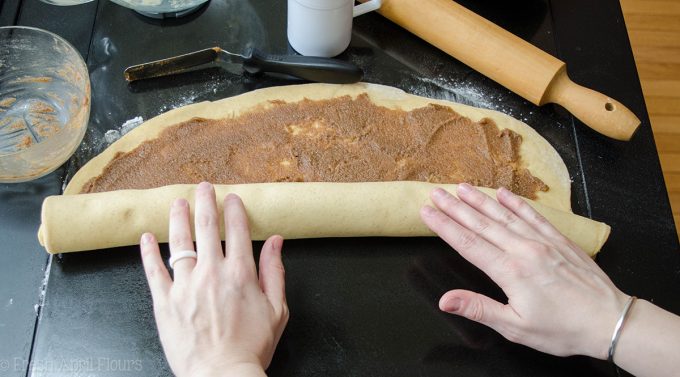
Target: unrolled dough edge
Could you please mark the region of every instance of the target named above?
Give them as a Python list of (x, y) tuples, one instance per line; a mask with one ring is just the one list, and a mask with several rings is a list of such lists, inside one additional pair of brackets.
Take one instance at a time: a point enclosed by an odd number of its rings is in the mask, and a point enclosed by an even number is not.
[(211, 119), (218, 119), (234, 117), (262, 106), (271, 106), (270, 101), (281, 100), (288, 102), (296, 102), (304, 99), (321, 100), (348, 95), (354, 97), (366, 92), (373, 102), (378, 105), (407, 111), (433, 103), (450, 107), (455, 111), (475, 121), (490, 117), (500, 129), (507, 128), (521, 135), (523, 139), (520, 150), (523, 166), (550, 187), (549, 191), (537, 193), (537, 202), (564, 211), (571, 211), (571, 182), (567, 168), (556, 150), (541, 136), (533, 129), (524, 123), (505, 114), (493, 110), (481, 109), (448, 101), (432, 99), (408, 94), (399, 89), (387, 86), (365, 83), (359, 83), (350, 85), (308, 84), (274, 87), (257, 90), (240, 95), (212, 102), (202, 102), (175, 109), (150, 119), (121, 138), (82, 167), (73, 177), (64, 191), (65, 195), (78, 194), (90, 179), (101, 174), (105, 167), (119, 153), (129, 152), (145, 141), (156, 138), (164, 129), (196, 117)]

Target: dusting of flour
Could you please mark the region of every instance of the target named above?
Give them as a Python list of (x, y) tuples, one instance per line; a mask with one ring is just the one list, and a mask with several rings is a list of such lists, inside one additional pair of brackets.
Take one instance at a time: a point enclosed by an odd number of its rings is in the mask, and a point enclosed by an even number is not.
[(505, 105), (507, 95), (512, 95), (512, 92), (508, 90), (499, 93), (497, 89), (487, 89), (477, 83), (458, 79), (452, 79), (442, 75), (431, 77), (423, 77), (415, 74), (410, 77), (409, 84), (403, 89), (412, 94), (427, 97), (440, 99), (468, 105), (481, 108), (499, 111), (512, 116), (516, 116), (514, 107)]
[(116, 141), (121, 137), (129, 132), (133, 129), (145, 122), (141, 116), (137, 116), (128, 120), (121, 125), (119, 129), (111, 129), (105, 132), (104, 136), (105, 142), (109, 145)]

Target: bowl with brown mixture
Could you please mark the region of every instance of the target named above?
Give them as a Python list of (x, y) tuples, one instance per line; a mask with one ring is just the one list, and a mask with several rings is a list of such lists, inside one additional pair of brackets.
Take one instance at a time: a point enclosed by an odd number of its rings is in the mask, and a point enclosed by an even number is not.
[(41, 29), (26, 27), (0, 27), (0, 182), (20, 182), (35, 179), (51, 172), (67, 161), (81, 142), (87, 128), (90, 108), (90, 84), (87, 66), (76, 49), (60, 36)]

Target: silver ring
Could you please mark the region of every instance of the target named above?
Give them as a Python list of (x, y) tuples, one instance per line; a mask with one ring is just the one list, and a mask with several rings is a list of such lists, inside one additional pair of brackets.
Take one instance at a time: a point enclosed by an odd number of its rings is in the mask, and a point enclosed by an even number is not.
[(170, 267), (174, 270), (174, 266), (176, 262), (183, 259), (190, 258), (197, 259), (197, 254), (195, 251), (191, 250), (183, 250), (181, 251), (173, 252), (169, 260)]

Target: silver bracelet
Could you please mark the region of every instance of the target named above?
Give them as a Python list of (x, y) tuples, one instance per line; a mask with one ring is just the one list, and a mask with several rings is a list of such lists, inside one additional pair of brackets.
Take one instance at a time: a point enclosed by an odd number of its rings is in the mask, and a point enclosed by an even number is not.
[(617, 344), (622, 330), (625, 322), (628, 317), (631, 307), (638, 297), (630, 296), (622, 311), (615, 328), (611, 341), (608, 352), (608, 361), (614, 364), (614, 356)]

